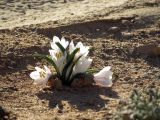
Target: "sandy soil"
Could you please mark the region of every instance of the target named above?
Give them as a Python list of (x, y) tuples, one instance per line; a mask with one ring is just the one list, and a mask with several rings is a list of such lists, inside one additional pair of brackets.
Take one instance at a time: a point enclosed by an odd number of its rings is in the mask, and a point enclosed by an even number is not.
[(25, 25), (35, 24), (50, 21), (56, 21), (68, 19), (75, 19), (75, 17), (82, 19), (86, 19), (86, 16), (89, 16), (94, 14), (98, 14), (106, 10), (109, 12), (109, 9), (111, 9), (111, 7), (119, 6), (125, 3), (128, 0), (111, 0), (113, 1), (107, 0), (71, 0), (73, 1), (66, 0), (69, 1), (65, 4), (63, 0), (5, 0), (0, 2), (0, 15), (1, 13), (0, 20), (0, 28), (7, 28), (20, 26)]
[[(0, 4), (0, 64), (0, 105), (12, 114), (6, 119), (31, 120), (76, 120), (101, 120), (112, 119), (113, 115), (116, 111), (118, 104), (121, 99), (127, 99), (132, 91), (135, 88), (140, 90), (147, 87), (151, 87), (158, 88), (160, 85), (160, 52), (159, 48), (160, 42), (160, 13), (159, 0), (152, 1), (148, 0), (143, 1), (139, 0), (115, 0), (111, 1), (107, 0), (71, 0), (64, 4), (62, 0), (39, 0), (41, 1), (33, 0), (32, 1), (26, 0), (21, 1), (15, 0), (3, 0)], [(40, 65), (44, 62), (39, 61), (30, 56), (34, 53), (48, 54), (48, 50), (50, 47), (49, 43), (53, 36), (53, 35), (62, 36), (69, 40), (80, 41), (93, 47), (93, 49), (90, 54), (93, 59), (92, 67), (101, 69), (104, 66), (111, 65), (114, 73), (113, 80), (114, 84), (112, 88), (102, 88), (97, 86), (82, 88), (81, 89), (65, 88), (61, 91), (55, 90), (46, 90), (40, 91), (38, 86), (32, 85), (33, 81), (28, 77), (29, 73), (33, 70), (35, 65)], [(146, 46), (149, 44), (154, 44), (154, 48), (152, 47), (146, 49), (137, 48), (140, 46)]]

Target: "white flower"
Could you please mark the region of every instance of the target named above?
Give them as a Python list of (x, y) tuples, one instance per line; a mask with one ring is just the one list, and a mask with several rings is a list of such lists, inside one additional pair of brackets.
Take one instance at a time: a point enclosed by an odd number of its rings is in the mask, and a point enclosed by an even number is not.
[(82, 59), (81, 57), (79, 61), (78, 61), (73, 69), (73, 71), (72, 75), (74, 75), (78, 73), (85, 73), (90, 66), (92, 62), (92, 59), (84, 57), (82, 57)]
[(61, 75), (63, 70), (63, 69), (66, 63), (66, 53), (64, 56), (63, 53), (61, 51), (53, 50), (49, 50), (50, 54), (52, 58), (52, 59), (56, 65), (60, 73)]
[(60, 51), (60, 48), (55, 44), (58, 42), (66, 49), (69, 44), (69, 42), (65, 40), (66, 39), (62, 37), (61, 40), (56, 36), (53, 37), (53, 42), (51, 42), (51, 48), (55, 50)]
[(94, 80), (97, 85), (100, 85), (106, 87), (111, 87), (113, 83), (112, 82), (112, 76), (113, 72), (110, 70), (111, 68), (112, 67), (108, 66), (104, 68), (99, 72), (94, 75)]
[(38, 68), (40, 67), (35, 67), (36, 71), (31, 72), (30, 77), (34, 80), (34, 84), (36, 84), (44, 86), (47, 84), (48, 80), (52, 74), (50, 69), (46, 66), (44, 66), (44, 69)]
[(90, 66), (92, 62), (92, 59), (88, 58), (87, 57), (87, 56), (89, 52), (89, 46), (85, 46), (80, 42), (77, 43), (76, 46), (74, 44), (72, 40), (71, 43), (69, 45), (69, 53), (72, 53), (75, 49), (79, 48), (79, 50), (75, 55), (74, 61), (77, 60), (81, 55), (81, 57), (77, 62), (74, 67), (73, 70), (71, 77), (72, 77), (77, 74), (80, 73), (85, 73)]
[(52, 58), (58, 69), (61, 75), (63, 70), (63, 69), (66, 63), (66, 53), (67, 52), (63, 53), (62, 52), (59, 47), (58, 47), (56, 43), (59, 42), (66, 50), (67, 46), (68, 48), (69, 42), (64, 39), (66, 38), (61, 38), (61, 40), (56, 36), (53, 37), (53, 42), (51, 42), (51, 48), (53, 49), (49, 50), (49, 52)]
[(77, 52), (79, 53), (76, 53), (75, 58), (77, 58), (82, 55), (86, 57), (88, 55), (89, 51), (89, 46), (85, 46), (80, 42), (79, 41), (75, 47), (73, 42), (72, 40), (69, 46), (69, 52), (71, 53), (77, 48), (81, 49)]

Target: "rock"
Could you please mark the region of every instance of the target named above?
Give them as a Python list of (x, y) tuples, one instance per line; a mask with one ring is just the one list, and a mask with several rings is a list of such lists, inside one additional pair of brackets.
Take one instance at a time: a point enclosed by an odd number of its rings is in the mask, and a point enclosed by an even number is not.
[(111, 33), (116, 33), (120, 32), (120, 28), (115, 26), (113, 27), (111, 27), (107, 30)]
[(160, 44), (156, 43), (158, 44), (152, 44), (141, 46), (137, 48), (135, 48), (134, 52), (140, 54), (142, 54), (150, 56), (159, 56), (160, 54)]
[(129, 32), (122, 32), (122, 37), (125, 39), (130, 39), (134, 37), (134, 34)]
[(83, 87), (90, 86), (94, 83), (93, 76), (94, 75), (85, 74), (81, 74), (77, 76), (72, 83), (71, 86), (76, 88), (77, 87)]

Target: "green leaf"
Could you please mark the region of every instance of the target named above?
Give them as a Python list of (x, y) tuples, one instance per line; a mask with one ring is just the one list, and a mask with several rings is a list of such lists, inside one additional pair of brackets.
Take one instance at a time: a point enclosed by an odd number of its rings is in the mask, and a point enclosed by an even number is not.
[(79, 48), (77, 48), (68, 56), (68, 60), (66, 61), (68, 61), (66, 65), (67, 66), (68, 65), (69, 67), (68, 63), (69, 64), (73, 61), (76, 54), (77, 53), (79, 53), (77, 52), (81, 49)]
[(54, 67), (56, 71), (58, 76), (60, 76), (60, 73), (57, 67), (57, 66), (50, 56), (46, 55), (38, 54), (36, 54), (32, 56), (37, 57), (41, 59), (44, 59), (49, 63), (54, 66)]
[(67, 81), (66, 76), (67, 71), (70, 65), (73, 64), (73, 61), (76, 54), (79, 50), (79, 48), (76, 48), (68, 57), (66, 65), (65, 65), (63, 70), (62, 73), (63, 80)]
[(65, 52), (65, 48), (58, 42), (56, 42), (56, 44), (64, 55)]
[[(74, 66), (75, 66), (78, 61), (82, 56), (79, 56), (73, 63), (71, 67), (71, 70), (69, 72), (69, 76), (68, 74), (67, 80), (70, 82), (71, 81), (70, 78), (71, 80), (71, 75), (73, 71)], [(71, 84), (72, 83), (70, 83), (70, 84)]]

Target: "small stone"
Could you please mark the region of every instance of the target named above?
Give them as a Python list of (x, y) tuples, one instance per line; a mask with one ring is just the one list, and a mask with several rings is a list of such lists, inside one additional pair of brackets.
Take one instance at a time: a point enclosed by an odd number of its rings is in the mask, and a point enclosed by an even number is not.
[(120, 28), (115, 26), (114, 27), (110, 27), (108, 30), (109, 32), (114, 33), (120, 32)]
[(101, 30), (97, 28), (96, 31), (99, 32)]
[(133, 34), (129, 32), (122, 32), (122, 37), (126, 39), (130, 39), (133, 38), (134, 34)]

